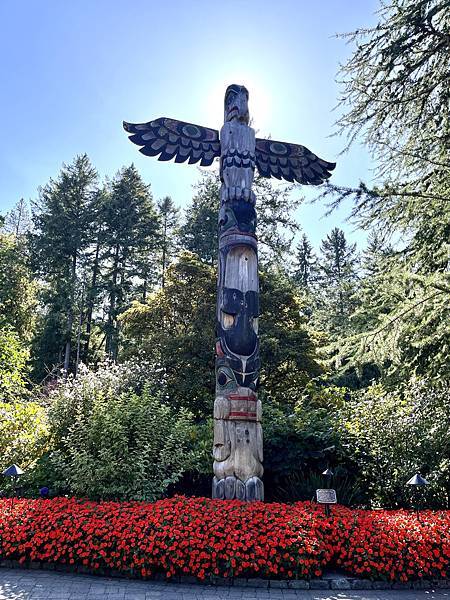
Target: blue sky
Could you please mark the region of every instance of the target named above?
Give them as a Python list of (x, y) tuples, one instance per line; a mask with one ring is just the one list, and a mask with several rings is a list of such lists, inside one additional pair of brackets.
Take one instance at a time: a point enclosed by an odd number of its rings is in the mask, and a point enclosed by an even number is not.
[[(317, 2), (302, 0), (203, 0), (157, 0), (2, 0), (0, 7), (0, 69), (2, 85), (0, 108), (3, 120), (0, 142), (0, 213), (5, 213), (21, 198), (36, 198), (38, 186), (56, 176), (63, 162), (70, 162), (78, 154), (86, 152), (102, 176), (111, 176), (122, 166), (134, 162), (157, 198), (170, 194), (178, 206), (184, 207), (192, 195), (192, 186), (199, 178), (197, 167), (159, 162), (142, 156), (127, 138), (121, 127), (121, 121), (144, 122), (163, 115), (219, 129), (223, 120), (223, 93), (229, 83), (244, 83), (250, 91), (250, 111), (259, 136), (304, 144), (319, 156), (338, 163), (333, 182), (350, 186), (371, 178), (372, 161), (364, 147), (356, 146), (344, 156), (338, 156), (346, 141), (330, 135), (338, 113), (332, 111), (338, 99), (337, 66), (349, 56), (351, 48), (333, 35), (374, 24), (377, 0), (324, 0)], [(349, 206), (323, 219), (323, 206), (303, 204), (296, 216), (315, 246), (334, 225), (343, 226), (352, 241), (362, 242), (365, 236), (345, 221)], [(311, 191), (300, 187), (294, 194), (312, 196)]]

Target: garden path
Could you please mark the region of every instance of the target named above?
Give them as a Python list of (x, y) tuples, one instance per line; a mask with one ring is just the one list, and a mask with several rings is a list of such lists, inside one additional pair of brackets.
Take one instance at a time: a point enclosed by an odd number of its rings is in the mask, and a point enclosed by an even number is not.
[(407, 590), (395, 591), (391, 590), (375, 591), (311, 591), (272, 589), (263, 589), (244, 587), (217, 587), (146, 581), (139, 581), (55, 572), (2, 568), (0, 572), (0, 600), (295, 600), (363, 600), (450, 600), (450, 590), (429, 590), (425, 591)]

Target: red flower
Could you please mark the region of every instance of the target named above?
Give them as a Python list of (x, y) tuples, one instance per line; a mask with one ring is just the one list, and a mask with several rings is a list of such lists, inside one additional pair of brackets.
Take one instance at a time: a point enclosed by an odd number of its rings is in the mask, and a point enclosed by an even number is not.
[(176, 497), (154, 503), (128, 502), (94, 502), (76, 499), (57, 498), (52, 500), (17, 500), (12, 511), (9, 500), (0, 500), (0, 559), (12, 558), (24, 563), (30, 560), (88, 566), (92, 569), (113, 569), (146, 577), (160, 571), (170, 578), (177, 574), (192, 574), (203, 580), (212, 575), (304, 578), (321, 575), (323, 568), (338, 565), (349, 573), (366, 577), (401, 581), (449, 576), (450, 540), (450, 512), (423, 512), (419, 523), (415, 514), (405, 511), (354, 511), (339, 506), (334, 508), (332, 518), (327, 518), (319, 506), (305, 502), (291, 505), (254, 503)]

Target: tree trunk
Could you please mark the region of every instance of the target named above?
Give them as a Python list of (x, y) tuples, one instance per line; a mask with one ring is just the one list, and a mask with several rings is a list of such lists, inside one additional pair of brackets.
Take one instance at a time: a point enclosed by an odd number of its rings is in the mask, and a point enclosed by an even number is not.
[(82, 302), (80, 307), (78, 324), (77, 335), (77, 345), (75, 366), (74, 371), (74, 375), (76, 379), (77, 376), (80, 359), (81, 333), (82, 326), (83, 306), (83, 296), (82, 298)]
[(64, 374), (67, 379), (70, 364), (71, 348), (71, 339), (73, 323), (73, 309), (74, 297), (76, 282), (76, 274), (77, 258), (76, 253), (72, 256), (71, 279), (71, 292), (69, 300), (70, 304), (69, 305), (67, 319), (67, 323), (66, 342), (65, 347), (64, 370)]
[(94, 305), (94, 297), (99, 271), (99, 260), (100, 242), (98, 239), (97, 242), (94, 260), (91, 283), (88, 293), (87, 300), (86, 325), (86, 336), (83, 354), (85, 364), (88, 364), (89, 358), (89, 350), (92, 326), (92, 321)]
[(161, 286), (163, 290), (165, 286), (165, 275), (166, 265), (167, 243), (167, 214), (164, 219), (163, 233), (162, 256), (162, 271)]
[(115, 328), (115, 313), (116, 309), (117, 287), (119, 256), (119, 245), (116, 244), (113, 264), (112, 277), (112, 282), (110, 290), (110, 304), (108, 314), (108, 319), (106, 339), (105, 352), (112, 359), (113, 347), (113, 340)]

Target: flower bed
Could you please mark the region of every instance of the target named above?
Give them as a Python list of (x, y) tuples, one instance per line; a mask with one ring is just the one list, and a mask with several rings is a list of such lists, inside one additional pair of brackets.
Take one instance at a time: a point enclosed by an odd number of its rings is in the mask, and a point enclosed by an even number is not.
[(414, 513), (403, 511), (356, 511), (336, 506), (330, 519), (325, 516), (322, 507), (304, 502), (292, 504), (270, 504), (178, 497), (153, 503), (127, 502), (95, 502), (77, 499), (58, 498), (49, 500), (16, 500), (13, 507), (8, 499), (0, 500), (0, 560), (18, 560), (22, 563), (34, 562), (81, 565), (91, 570), (109, 570), (149, 578), (158, 573), (165, 573), (168, 578), (177, 575), (193, 575), (202, 580), (211, 577), (259, 577), (275, 579), (307, 579), (321, 576), (323, 569), (338, 566), (354, 576), (393, 581), (404, 581), (425, 578), (448, 577), (450, 573), (450, 514), (447, 510), (436, 513), (424, 511), (419, 521)]

